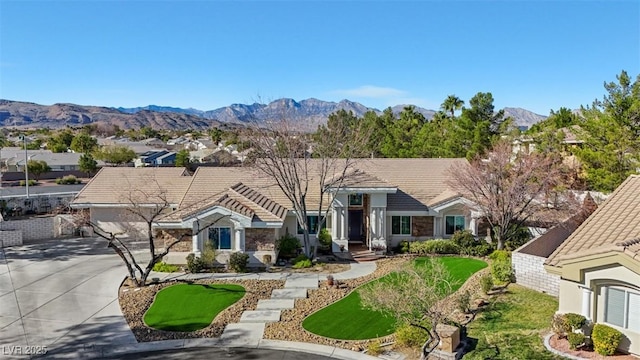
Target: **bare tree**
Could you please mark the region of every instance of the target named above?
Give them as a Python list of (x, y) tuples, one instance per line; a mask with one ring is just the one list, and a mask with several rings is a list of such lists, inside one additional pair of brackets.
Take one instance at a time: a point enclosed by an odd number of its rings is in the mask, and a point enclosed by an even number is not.
[[(147, 279), (155, 264), (161, 261), (171, 250), (175, 246), (181, 242), (187, 240), (191, 241), (192, 236), (200, 233), (227, 216), (219, 216), (204, 222), (196, 221), (196, 229), (179, 229), (167, 243), (163, 232), (154, 228), (160, 218), (172, 211), (172, 207), (166, 190), (160, 188), (159, 184), (150, 179), (145, 188), (131, 187), (124, 196), (124, 213), (120, 219), (122, 225), (119, 231), (108, 229), (90, 219), (89, 211), (80, 211), (74, 214), (76, 226), (88, 226), (92, 228), (94, 234), (107, 241), (107, 247), (112, 248), (125, 264), (130, 278), (137, 287), (142, 287), (146, 285)], [(143, 237), (148, 245), (149, 260), (143, 265), (130, 248), (130, 239)], [(163, 247), (158, 247), (160, 240), (164, 241)]]
[(492, 240), (496, 242), (498, 249), (502, 249), (506, 241), (514, 237), (522, 226), (529, 221), (534, 221), (548, 226), (563, 221), (579, 206), (567, 188), (564, 166), (560, 157), (552, 154), (513, 152), (509, 141), (504, 140), (497, 143), (492, 150), (483, 157), (477, 157), (470, 163), (455, 164), (449, 171), (449, 179), (448, 184), (459, 192), (461, 196), (473, 203), (472, 207), (479, 210), (490, 226)]
[(456, 284), (444, 265), (436, 258), (430, 258), (425, 265), (415, 265), (412, 261), (411, 265), (390, 274), (388, 281), (377, 281), (365, 286), (359, 290), (362, 301), (365, 306), (373, 310), (386, 312), (395, 317), (398, 323), (411, 325), (425, 331), (428, 336), (422, 347), (422, 354), (421, 359), (425, 359), (436, 347), (440, 341), (440, 337), (436, 330), (437, 325), (446, 319), (447, 313), (442, 300), (452, 293)]
[(368, 132), (364, 130), (357, 118), (350, 112), (342, 111), (330, 116), (328, 124), (319, 126), (317, 132), (313, 135), (300, 131), (300, 125), (285, 118), (281, 120), (268, 122), (264, 124), (256, 124), (246, 133), (253, 149), (251, 165), (262, 175), (275, 182), (291, 203), (299, 225), (303, 230), (303, 243), (306, 255), (313, 258), (315, 247), (311, 244), (307, 216), (309, 196), (311, 191), (319, 194), (317, 212), (319, 216), (318, 232), (322, 229), (334, 198), (328, 192), (339, 189), (352, 172), (358, 158), (362, 156), (368, 137)]

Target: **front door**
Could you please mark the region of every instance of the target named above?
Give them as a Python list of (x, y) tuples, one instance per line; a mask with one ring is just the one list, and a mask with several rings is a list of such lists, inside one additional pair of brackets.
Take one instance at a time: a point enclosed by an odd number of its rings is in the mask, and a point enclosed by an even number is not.
[(363, 223), (363, 210), (349, 210), (348, 214), (349, 224), (349, 241), (362, 241), (363, 239), (362, 227)]

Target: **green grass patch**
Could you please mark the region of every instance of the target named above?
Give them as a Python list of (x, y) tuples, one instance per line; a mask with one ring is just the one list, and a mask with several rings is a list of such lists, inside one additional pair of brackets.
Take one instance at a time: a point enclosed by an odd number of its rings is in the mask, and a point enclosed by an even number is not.
[(511, 284), (505, 294), (495, 296), (488, 307), (480, 313), (476, 319), (468, 325), (468, 337), (473, 340), (472, 350), (463, 357), (467, 359), (475, 359), (479, 360), (488, 359), (546, 359), (553, 360), (561, 358), (547, 352), (542, 343), (542, 335), (549, 331), (550, 321), (558, 306), (557, 300), (551, 296)]
[[(397, 324), (394, 318), (383, 312), (374, 311), (364, 308), (357, 289), (341, 300), (322, 309), (306, 318), (303, 322), (303, 328), (315, 334), (331, 338), (345, 340), (359, 340), (375, 338), (392, 334), (395, 330)], [(447, 257), (439, 258), (451, 274), (459, 283), (455, 288), (459, 288), (472, 274), (488, 265), (483, 261), (469, 258)], [(424, 266), (427, 262), (427, 258), (419, 258), (415, 260), (417, 266)], [(391, 281), (392, 276), (388, 275), (367, 284), (381, 281)]]
[(158, 330), (189, 332), (197, 330), (208, 326), (219, 313), (241, 299), (245, 294), (245, 290), (242, 286), (231, 284), (215, 284), (211, 285), (197, 284), (178, 284), (163, 289), (157, 293), (154, 301), (144, 317), (144, 322), (149, 326)]

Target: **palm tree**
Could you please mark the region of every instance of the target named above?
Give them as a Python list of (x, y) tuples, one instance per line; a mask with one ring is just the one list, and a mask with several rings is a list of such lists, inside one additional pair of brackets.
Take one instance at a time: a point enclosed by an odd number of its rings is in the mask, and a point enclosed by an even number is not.
[(454, 95), (449, 95), (444, 101), (441, 107), (442, 110), (451, 114), (451, 118), (454, 118), (454, 113), (456, 110), (460, 110), (464, 104), (464, 101)]

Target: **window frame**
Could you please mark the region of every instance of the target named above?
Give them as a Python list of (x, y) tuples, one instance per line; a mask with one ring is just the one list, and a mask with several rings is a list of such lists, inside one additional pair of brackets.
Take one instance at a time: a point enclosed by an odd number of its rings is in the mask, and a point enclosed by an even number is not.
[[(393, 235), (410, 236), (411, 234), (412, 217), (407, 215), (398, 215), (396, 216), (392, 216), (391, 223), (391, 234)], [(408, 231), (407, 233), (403, 233), (403, 219), (408, 219), (408, 224), (406, 224), (407, 226)], [(400, 222), (398, 224), (399, 228), (399, 232), (397, 233), (393, 231), (395, 231), (394, 227), (394, 220), (396, 220)]]
[[(318, 233), (319, 229), (320, 216), (318, 215), (307, 215), (306, 219), (309, 231), (309, 234), (314, 235)], [(298, 236), (299, 235), (303, 235), (304, 234), (304, 230), (300, 225), (296, 219), (297, 231)], [(325, 225), (322, 227), (326, 228), (326, 219), (323, 225)], [(315, 223), (310, 219), (315, 218)]]
[[(464, 231), (466, 228), (466, 217), (463, 215), (445, 215), (444, 220), (444, 235), (447, 236), (453, 236), (456, 231)], [(447, 218), (454, 218), (453, 223), (453, 232), (449, 233), (448, 231), (448, 227)], [(462, 228), (459, 230), (457, 228), (457, 220), (462, 217)]]
[[(361, 193), (357, 193), (353, 194), (349, 194), (348, 198), (348, 202), (349, 206), (363, 206), (363, 194)], [(359, 201), (354, 202), (353, 199), (359, 199)]]
[[(208, 241), (215, 245), (213, 249), (223, 251), (229, 251), (233, 250), (233, 241), (232, 228), (228, 226), (216, 226), (208, 228)], [(229, 248), (221, 248), (220, 233), (221, 235), (220, 229), (227, 229), (229, 236)], [(213, 238), (212, 234), (217, 234), (218, 239)]]
[[(640, 291), (617, 285), (607, 285), (602, 287), (605, 289), (603, 312), (602, 314), (603, 318), (603, 323), (619, 328), (635, 332), (640, 334), (640, 326), (632, 328), (629, 326), (630, 320), (630, 299), (632, 295), (640, 298)], [(617, 324), (610, 322), (609, 305), (610, 298), (609, 297), (610, 290), (618, 291), (623, 293), (622, 300), (623, 298), (622, 325)], [(638, 323), (640, 323), (640, 319), (638, 319)]]

